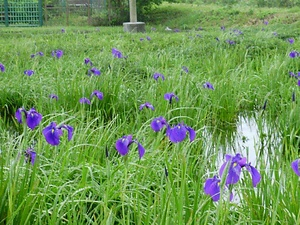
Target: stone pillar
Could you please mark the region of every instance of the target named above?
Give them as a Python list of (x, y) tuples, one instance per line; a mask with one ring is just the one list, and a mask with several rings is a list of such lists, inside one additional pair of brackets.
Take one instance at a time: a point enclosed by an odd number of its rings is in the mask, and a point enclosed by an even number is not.
[(123, 23), (123, 28), (125, 32), (134, 32), (132, 33), (141, 32), (145, 32), (145, 23), (143, 22), (137, 22), (137, 15), (136, 4), (136, 0), (129, 0), (130, 16), (130, 22), (127, 22)]
[(129, 0), (130, 16), (130, 22), (137, 22), (137, 15), (136, 4), (136, 0)]

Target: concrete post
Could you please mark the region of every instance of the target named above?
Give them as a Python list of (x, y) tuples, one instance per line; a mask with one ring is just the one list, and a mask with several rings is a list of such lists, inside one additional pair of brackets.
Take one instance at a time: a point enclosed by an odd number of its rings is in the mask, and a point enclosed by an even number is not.
[(143, 22), (137, 22), (137, 15), (136, 4), (136, 0), (129, 0), (130, 19), (130, 22), (127, 22), (123, 23), (123, 28), (125, 32), (135, 32), (133, 33), (140, 32), (145, 32), (145, 23)]
[(129, 0), (130, 17), (130, 22), (137, 22), (137, 15), (136, 4), (136, 0)]

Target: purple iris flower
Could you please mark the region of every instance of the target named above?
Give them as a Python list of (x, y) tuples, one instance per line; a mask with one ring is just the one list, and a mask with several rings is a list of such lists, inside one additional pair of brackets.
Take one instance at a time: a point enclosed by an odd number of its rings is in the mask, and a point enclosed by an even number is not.
[(167, 135), (169, 138), (171, 142), (176, 143), (181, 142), (186, 138), (186, 134), (189, 133), (190, 140), (191, 142), (195, 139), (196, 133), (192, 128), (187, 126), (182, 123), (179, 124), (173, 127), (169, 127), (168, 125), (167, 131)]
[(225, 31), (225, 26), (221, 26), (221, 30), (224, 31)]
[(186, 66), (182, 66), (182, 70), (187, 73), (189, 72), (188, 68)]
[(31, 58), (34, 58), (36, 56), (44, 56), (44, 53), (43, 52), (39, 52), (35, 54), (31, 54)]
[(146, 38), (149, 42), (151, 39), (148, 35)]
[(91, 100), (93, 96), (95, 96), (100, 100), (104, 99), (103, 98), (103, 93), (97, 90), (94, 90), (91, 95), (90, 98)]
[(172, 93), (167, 93), (164, 95), (164, 99), (169, 101), (170, 105), (172, 103), (172, 99), (175, 98), (176, 101), (179, 101), (179, 99), (175, 94), (171, 92)]
[(158, 132), (163, 129), (163, 127), (168, 125), (164, 117), (160, 116), (161, 117), (154, 118), (151, 123), (151, 125), (150, 123), (152, 129), (156, 132)]
[(296, 75), (294, 74), (295, 73), (290, 71), (289, 74), (291, 77), (296, 77)]
[(34, 73), (34, 71), (32, 70), (26, 70), (25, 69), (24, 74), (28, 76), (32, 76)]
[(296, 174), (296, 175), (300, 176), (300, 168), (299, 170), (300, 164), (300, 159), (297, 159), (291, 163), (291, 166), (293, 170)]
[(49, 97), (50, 99), (54, 99), (58, 100), (58, 96), (54, 94), (50, 94)]
[(89, 58), (85, 58), (84, 61), (84, 62), (87, 66), (89, 64), (91, 67), (93, 64)]
[(253, 187), (256, 187), (259, 182), (260, 182), (261, 178), (260, 174), (255, 167), (253, 167), (250, 163), (248, 164), (245, 162), (247, 161), (246, 157), (242, 157), (239, 153), (235, 155), (236, 156), (232, 155), (226, 154), (225, 159), (225, 161), (222, 166), (221, 165), (219, 172), (221, 178), (223, 174), (225, 169), (225, 168), (229, 170), (228, 171), (226, 175), (226, 180), (225, 184), (227, 185), (234, 184), (238, 182), (240, 178), (241, 169), (244, 167), (249, 171), (252, 177), (252, 181)]
[(116, 58), (123, 58), (123, 56), (121, 52), (117, 49), (116, 48), (112, 48), (112, 55)]
[(0, 64), (0, 70), (1, 72), (5, 72), (5, 67), (1, 62)]
[(36, 153), (35, 150), (34, 152), (32, 148), (28, 148), (25, 152), (25, 161), (31, 163), (33, 165), (34, 165), (36, 157)]
[(293, 38), (289, 38), (288, 41), (290, 44), (293, 44), (295, 40)]
[(129, 151), (129, 148), (132, 143), (136, 143), (138, 146), (138, 151), (140, 160), (141, 159), (145, 153), (145, 149), (144, 148), (137, 140), (133, 140), (132, 137), (132, 135), (126, 135), (121, 138), (117, 140), (115, 146), (118, 152), (123, 156), (127, 155)]
[(63, 51), (61, 50), (53, 50), (51, 53), (52, 56), (58, 58), (58, 59), (62, 57), (63, 55)]
[(150, 108), (150, 109), (154, 110), (154, 108), (152, 104), (148, 102), (145, 103), (140, 105), (139, 110), (141, 110), (146, 107), (146, 108)]
[(140, 38), (140, 41), (144, 41), (144, 38)]
[(203, 87), (209, 89), (214, 90), (214, 89), (213, 85), (209, 82), (207, 82), (203, 84)]
[(231, 40), (227, 39), (229, 40), (226, 40), (227, 43), (231, 45), (234, 45), (235, 43), (235, 41)]
[(226, 185), (233, 184), (237, 183), (239, 181), (240, 177), (241, 169), (246, 165), (246, 161), (247, 161), (246, 157), (241, 157), (240, 153), (234, 156), (227, 154), (226, 153), (225, 160), (225, 161), (221, 167), (219, 172), (220, 176), (221, 177), (222, 177), (224, 170), (229, 163), (228, 173), (226, 179)]
[(266, 20), (264, 20), (264, 24), (267, 25), (270, 23)]
[(32, 130), (37, 126), (38, 126), (42, 119), (42, 115), (39, 113), (33, 108), (32, 108), (28, 111), (26, 111), (23, 107), (16, 110), (15, 116), (18, 122), (21, 123), (22, 123), (22, 112), (24, 113), (26, 120), (27, 126)]
[(298, 72), (297, 73), (297, 74), (293, 72), (289, 72), (290, 77), (293, 77), (298, 79), (299, 77), (300, 79), (300, 71)]
[(296, 51), (292, 51), (289, 53), (289, 57), (294, 58), (298, 56), (300, 54)]
[(89, 99), (85, 97), (81, 98), (80, 98), (79, 102), (82, 104), (86, 104), (90, 105), (91, 103)]
[(233, 33), (237, 35), (242, 35), (243, 33), (241, 30), (235, 29), (234, 28)]
[(157, 81), (159, 77), (164, 81), (165, 79), (164, 75), (159, 73), (154, 73), (153, 78)]
[(220, 187), (221, 179), (220, 179), (216, 176), (212, 177), (214, 178), (208, 178), (205, 183), (204, 186), (204, 190), (205, 194), (209, 195), (211, 196), (213, 201), (218, 201), (220, 198)]
[(63, 134), (63, 129), (67, 130), (68, 134), (68, 140), (69, 142), (72, 138), (73, 134), (73, 130), (74, 130), (72, 126), (66, 125), (57, 126), (55, 122), (51, 122), (49, 126), (45, 127), (42, 132), (45, 138), (48, 143), (54, 146), (59, 145), (60, 141), (60, 138)]
[(62, 33), (65, 33), (65, 29), (63, 27), (61, 30)]
[(93, 68), (89, 70), (88, 69), (88, 74), (90, 77), (92, 73), (93, 74), (96, 76), (102, 75), (101, 74), (100, 70), (96, 69), (98, 68)]

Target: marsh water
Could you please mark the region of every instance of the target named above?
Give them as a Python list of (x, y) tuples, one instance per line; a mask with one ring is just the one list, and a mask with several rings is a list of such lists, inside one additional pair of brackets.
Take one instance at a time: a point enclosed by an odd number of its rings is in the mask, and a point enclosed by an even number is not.
[[(266, 165), (270, 154), (274, 152), (274, 148), (278, 148), (281, 144), (279, 132), (277, 132), (264, 120), (255, 116), (239, 116), (235, 124), (228, 124), (227, 129), (222, 129), (214, 133), (215, 138), (211, 139), (218, 139), (217, 143), (222, 143), (220, 144), (211, 146), (218, 155), (217, 165), (221, 165), (224, 161), (224, 154), (232, 154), (241, 153), (242, 156), (247, 157), (247, 161), (252, 163), (252, 165), (256, 165), (258, 161), (264, 160)], [(212, 136), (211, 131), (208, 136)]]

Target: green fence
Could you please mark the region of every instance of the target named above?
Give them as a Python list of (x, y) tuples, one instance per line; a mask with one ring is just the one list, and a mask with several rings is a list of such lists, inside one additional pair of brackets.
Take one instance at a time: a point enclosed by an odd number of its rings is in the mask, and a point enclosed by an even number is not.
[(29, 0), (0, 0), (0, 27), (1, 25), (10, 26), (42, 26), (43, 24), (43, 17), (42, 0), (31, 1)]

